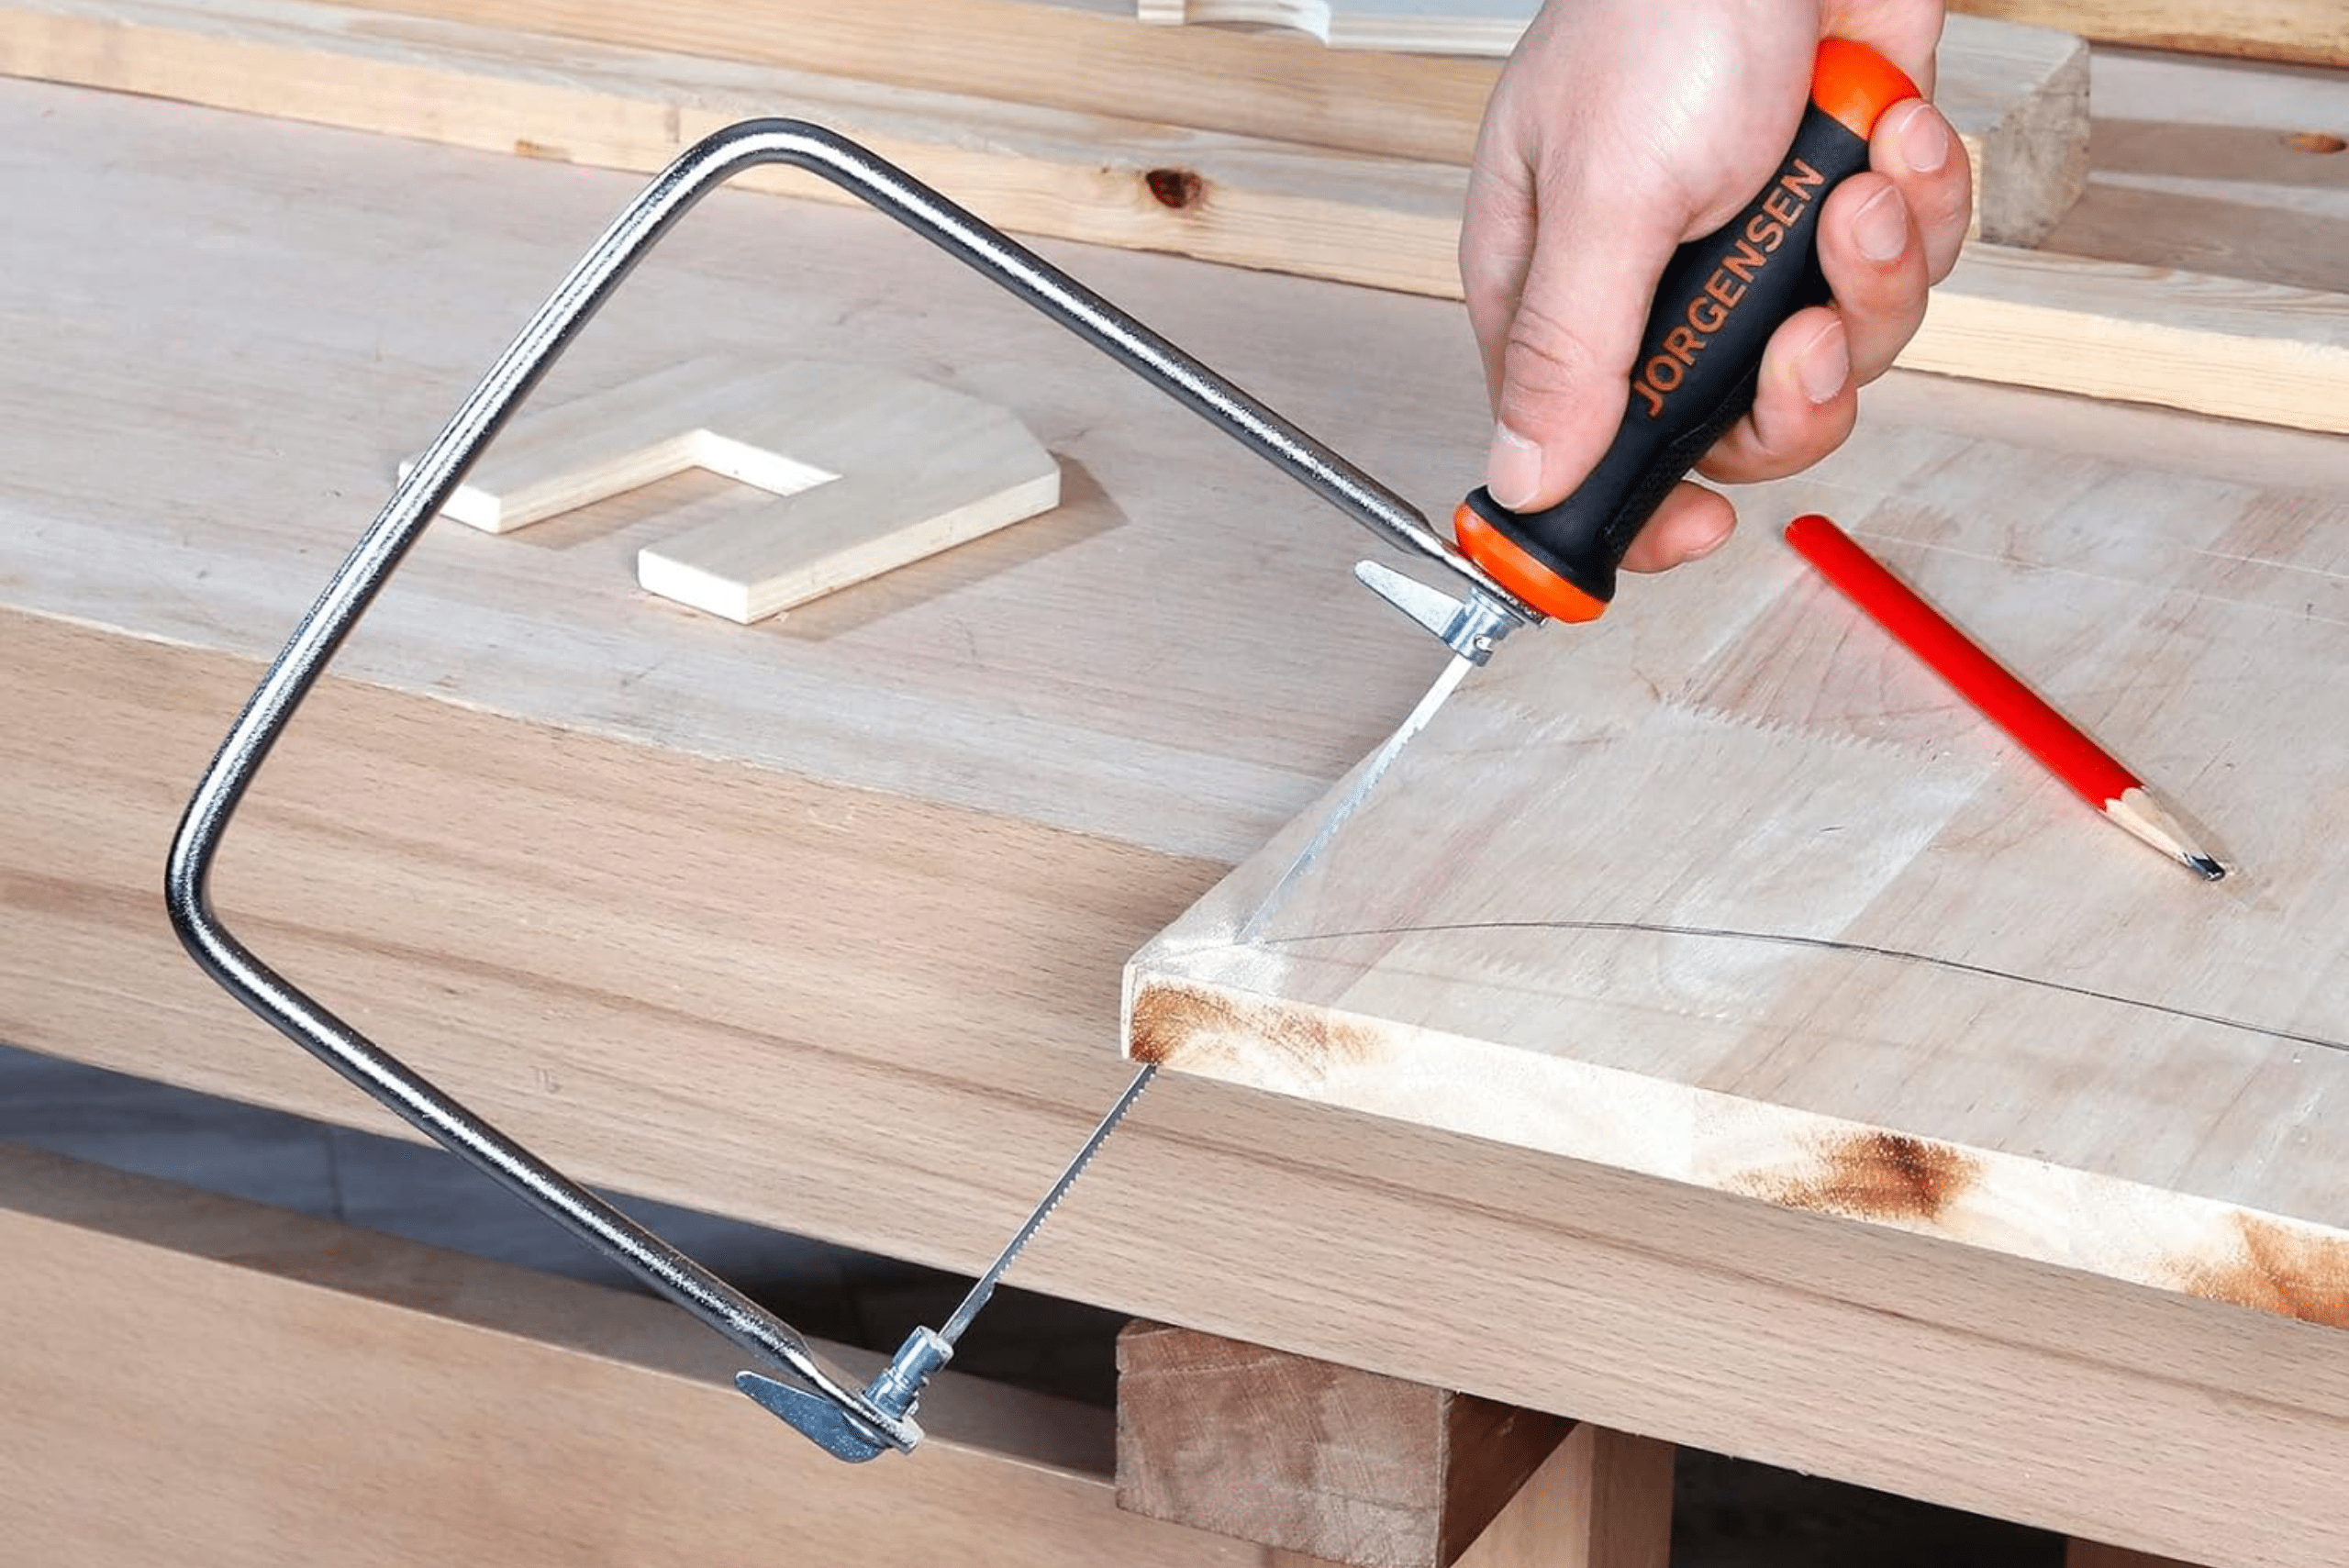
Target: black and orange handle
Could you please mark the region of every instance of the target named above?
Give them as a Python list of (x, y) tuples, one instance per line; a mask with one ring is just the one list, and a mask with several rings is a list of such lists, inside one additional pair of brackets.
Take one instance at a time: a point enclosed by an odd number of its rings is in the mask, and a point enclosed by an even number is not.
[(1608, 451), (1586, 481), (1564, 503), (1538, 512), (1512, 513), (1479, 487), (1459, 506), (1454, 533), (1463, 552), (1531, 606), (1563, 621), (1596, 620), (1612, 598), (1620, 562), (1642, 526), (1695, 463), (1752, 406), (1765, 348), (1776, 329), (1798, 311), (1830, 299), (1815, 247), (1819, 210), (1836, 183), (1868, 166), (1870, 135), (1886, 110), (1920, 94), (1903, 72), (1862, 44), (1830, 39), (1818, 50), (1810, 99), (1793, 143), (1776, 172), (1747, 206), (1716, 233), (1680, 247), (1664, 272), (1642, 339), (1622, 421)]

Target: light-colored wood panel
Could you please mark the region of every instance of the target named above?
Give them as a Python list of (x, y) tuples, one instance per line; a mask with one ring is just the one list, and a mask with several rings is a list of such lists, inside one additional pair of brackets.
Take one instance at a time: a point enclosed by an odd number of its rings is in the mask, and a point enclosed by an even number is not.
[[(529, 145), (585, 161), (651, 170), (723, 121), (793, 100), (784, 87), (763, 95), (743, 82), (692, 89), (685, 107), (634, 85), (633, 66), (604, 61), (601, 89), (583, 88), (596, 61), (578, 59), (552, 76), (517, 39), (439, 28), (389, 45), (373, 35), (310, 34), (315, 20), (351, 12), (244, 0), (240, 14), (148, 6), (132, 28), (72, 10), (83, 0), (20, 0), (0, 15), (0, 44), (13, 71), (498, 149)], [(1022, 229), (1453, 297), (1461, 171), (1212, 143), (1160, 148), (1108, 167), (1083, 128), (1044, 128), (1039, 116), (993, 106), (973, 124), (818, 87), (813, 104), (992, 219)], [(1934, 295), (1935, 308), (1900, 361), (1914, 368), (2339, 432), (2349, 423), (2349, 299), (2340, 295), (1976, 246)], [(2015, 202), (1993, 178), (2004, 162), (2031, 184), (2049, 144), (2054, 77), (2019, 97), (1997, 88), (2011, 69), (1991, 63), (1975, 86), (1954, 67), (1946, 91), (1978, 115), (1986, 214)], [(753, 176), (746, 183), (843, 197), (805, 176)], [(660, 68), (706, 79), (722, 69), (674, 59)], [(1113, 145), (1128, 145), (1116, 125), (1091, 128)], [(2044, 224), (2017, 208), (2006, 219), (2033, 229)]]
[[(1006, 227), (1395, 286), (1450, 291), (1465, 155), (1376, 161), (1144, 120), (1130, 100), (1085, 112), (910, 90), (671, 53), (564, 42), (457, 21), (379, 17), (297, 0), (244, 0), (208, 6), (116, 0), (17, 0), (0, 14), (0, 70), (497, 150), (650, 172), (727, 120), (782, 111), (851, 132)], [(1939, 94), (1973, 164), (1983, 233), (1997, 242), (2034, 243), (2077, 199), (2087, 133), (2086, 48), (2076, 39), (2041, 30), (1977, 22), (1944, 47)], [(1367, 222), (1433, 227), (1416, 272), (1371, 255), (1397, 237), (1362, 232)], [(813, 178), (761, 170), (744, 183), (821, 196), (830, 189)]]
[[(0, 1427), (0, 1520), (17, 1561), (46, 1563), (335, 1564), (543, 1561), (551, 1547), (611, 1561), (683, 1553), (714, 1565), (892, 1557), (1007, 1564), (1242, 1564), (1265, 1561), (1261, 1550), (1119, 1511), (1106, 1474), (1107, 1414), (945, 1373), (931, 1387), (932, 1435), (913, 1455), (852, 1468), (830, 1459), (733, 1392), (729, 1349), (662, 1303), (16, 1149), (0, 1148), (0, 1307), (14, 1327), (0, 1374), (9, 1420)], [(880, 1358), (826, 1345), (824, 1353), (864, 1370)]]
[(1635, 601), (1593, 631), (1515, 641), (1441, 714), (1252, 941), (1231, 937), (1315, 821), (1307, 817), (1139, 959), (1130, 982), (1134, 1052), (1230, 1080), (2026, 1256), (2349, 1329), (2349, 934), (2323, 913), (2349, 899), (2349, 862), (2336, 826), (2349, 811), (2349, 495), (2260, 491), (2062, 453), (1895, 439), (1844, 452), (1778, 493), (1778, 508), (1841, 513), (1899, 573), (2188, 810), (2241, 873), (2210, 887), (2110, 829), (1774, 539), (1739, 551), (1735, 569), (1635, 584)]
[(2091, 61), (2094, 115), (2089, 180), (2082, 198), (2043, 244), (2065, 254), (2127, 261), (2336, 292), (2349, 291), (2349, 150), (2331, 150), (2349, 128), (2349, 72), (2254, 67), (2229, 61), (2099, 48)]
[(848, 7), (820, 0), (766, 0), (753, 12), (705, 0), (662, 0), (620, 9), (585, 0), (367, 0), (362, 13), (424, 17), (824, 73), (1089, 114), (1104, 114), (1386, 156), (1465, 163), (1496, 71), (1489, 61), (1327, 50), (1315, 40), (1149, 28), (1135, 22), (1125, 1), (1107, 6), (1019, 0), (901, 0)]
[[(2099, 41), (2327, 65), (2349, 63), (2343, 17), (2334, 0), (2161, 0), (2150, 4), (2119, 0), (1951, 0), (1952, 24), (1961, 28), (1972, 18), (1990, 17), (2085, 35)], [(1539, 0), (1134, 0), (1137, 18), (1157, 25), (1213, 24), (1286, 28), (1305, 32), (1333, 48), (1506, 55), (1539, 7)]]
[[(659, 537), (665, 486), (502, 539), (455, 528), (429, 529), (339, 668), (364, 678), (444, 689), (502, 709), (904, 795), (946, 800), (1171, 851), (1237, 859), (1375, 734), (1376, 713), (1336, 704), (1315, 715), (1286, 711), (1296, 678), (1283, 617), (1308, 601), (1329, 617), (1316, 642), (1364, 680), (1398, 693), (1419, 677), (1420, 651), (1347, 574), (1364, 533), (1102, 356), (874, 215), (719, 195), (696, 212), (551, 375), (526, 412), (714, 351), (867, 362), (922, 375), (1014, 411), (1065, 464), (1063, 504), (1051, 515), (820, 601), (754, 637), (648, 602), (629, 577), (637, 550)], [(260, 655), (275, 648), (340, 552), (381, 504), (398, 460), (419, 450), (562, 272), (639, 186), (635, 179), (4, 83), (20, 135), (0, 150), (0, 177), (45, 219), (0, 233), (0, 316), (61, 324), (50, 362), (116, 413), (95, 420), (24, 375), (0, 388), (23, 481), (0, 506), (0, 573), (21, 580), (9, 601), (74, 617), (139, 621), (141, 632)], [(1453, 313), (1394, 295), (1362, 295), (1362, 328), (1417, 378), (1333, 385), (1297, 325), (1314, 298), (1303, 281), (1224, 273), (1205, 292), (1163, 257), (1060, 252), (1089, 280), (1246, 384), (1408, 493), (1456, 495), (1477, 475), (1488, 421), (1472, 344)], [(1156, 584), (1225, 579), (1248, 612), (1211, 639)], [(299, 158), (242, 162), (288, 133), (315, 141), (348, 190), (328, 206), (328, 179)], [(1283, 586), (1261, 574), (1268, 528), (1304, 581)], [(114, 172), (95, 184), (59, 151), (76, 139)]]
[(704, 504), (661, 509), (660, 536), (637, 552), (637, 581), (648, 591), (746, 625), (1048, 510), (1059, 501), (1061, 473), (1053, 458), (1008, 410), (916, 378), (857, 364), (760, 363), (731, 356), (707, 356), (518, 419), (453, 495), (443, 515), (495, 534), (510, 531), (693, 470), (705, 470), (769, 494), (756, 502), (727, 490)]
[(2349, 295), (2120, 263), (2092, 263), (2021, 250), (1976, 246), (1964, 253), (1949, 283), (1932, 291), (1925, 324), (1898, 361), (1907, 368), (2038, 386), (2099, 398), (2161, 404), (2220, 417), (2292, 424), (2333, 434), (2349, 428)]
[[(440, 515), (489, 533), (502, 535), (699, 468), (779, 496), (791, 495), (840, 479), (839, 469), (790, 455), (807, 422), (800, 383), (825, 374), (820, 366), (768, 366), (712, 355), (666, 367), (647, 376), (518, 417), (453, 493)], [(402, 460), (397, 474), (404, 481), (414, 468), (414, 460)]]
[(2099, 41), (2333, 66), (2349, 64), (2349, 30), (2337, 0), (1952, 0), (1953, 11), (2072, 30)]
[[(0, 10), (0, 72), (597, 167), (656, 172), (703, 136), (740, 119), (785, 113), (849, 133), (996, 224), (1016, 230), (1426, 292), (1429, 278), (1447, 278), (1465, 172), (1454, 165), (1370, 160), (1142, 121), (1124, 112), (1089, 113), (882, 85), (783, 69), (562, 40), (473, 25), (273, 0), (151, 5), (139, 0), (32, 0)], [(819, 179), (785, 169), (749, 171), (736, 184), (839, 202), (853, 201)], [(1417, 238), (1395, 259), (1380, 254), (1394, 228)]]
[[(1118, 1340), (1118, 1497), (1127, 1510), (1360, 1568), (1450, 1568), (1506, 1509), (1569, 1430), (1559, 1418), (1168, 1325), (1134, 1323)], [(1583, 1473), (1592, 1471), (1586, 1441)]]
[(1452, 6), (1420, 0), (1134, 0), (1136, 19), (1157, 26), (1209, 25), (1282, 28), (1301, 31), (1333, 48), (1497, 56), (1508, 54), (1539, 8), (1540, 0), (1463, 0)]
[[(633, 513), (551, 523), (507, 540), (433, 530), (272, 764), (222, 876), (223, 906), (297, 977), (583, 1177), (948, 1267), (982, 1266), (1124, 1078), (1110, 1054), (1120, 959), (1373, 742), (1426, 682), (1436, 654), (1345, 576), (1360, 537), (1026, 316), (862, 214), (721, 198), (702, 210), (547, 386), (556, 397), (719, 347), (902, 363), (1016, 406), (1071, 466), (1072, 501), (1034, 549), (990, 539), (809, 606), (774, 633), (712, 627), (593, 586), (635, 545)], [(632, 179), (3, 83), (5, 179), (42, 222), (0, 228), (0, 319), (40, 326), (45, 356), (0, 365), (1, 647), (0, 1037), (337, 1119), (381, 1124), (371, 1104), (209, 989), (175, 949), (157, 909), (160, 855), (190, 780), (278, 639), (381, 495), (383, 473), (429, 431), (633, 185)], [(1019, 1283), (1286, 1350), (2171, 1554), (2277, 1566), (2344, 1555), (2336, 1487), (2349, 1384), (2330, 1336), (2294, 1322), (1289, 1099), (1166, 1077), (1019, 1265)], [(1481, 384), (1457, 313), (1430, 302), (1104, 251), (1074, 258), (1080, 272), (1413, 494), (1443, 503), (1482, 459)], [(1870, 418), (1960, 445), (2060, 447), (2083, 462), (2164, 459), (2203, 482), (2340, 483), (2342, 444), (1898, 374), (1870, 390)]]
[[(2054, 28), (1999, 26), (1969, 16), (1946, 19), (1937, 55), (1936, 103), (1959, 130), (1973, 168), (1978, 206), (1972, 231), (2006, 244), (2036, 245), (2060, 220), (2080, 195), (2087, 160), (2089, 56), (2080, 38)], [(1538, 0), (1137, 0), (1137, 18), (1154, 25), (1238, 25), (1299, 29), (1333, 47), (1500, 55), (1508, 53), (1539, 7)]]

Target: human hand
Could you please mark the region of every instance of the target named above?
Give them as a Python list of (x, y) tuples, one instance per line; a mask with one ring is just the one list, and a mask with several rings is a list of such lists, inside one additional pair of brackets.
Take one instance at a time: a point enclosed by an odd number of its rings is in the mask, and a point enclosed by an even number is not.
[[(1806, 106), (1818, 40), (1833, 35), (1874, 47), (1929, 95), (1943, 7), (1939, 0), (1548, 0), (1502, 73), (1479, 133), (1460, 248), (1462, 277), (1497, 416), (1486, 487), (1500, 504), (1520, 512), (1556, 505), (1591, 471), (1623, 417), (1633, 360), (1661, 273), (1675, 249), (1731, 218), (1776, 171)], [(1971, 213), (1970, 172), (1955, 133), (1931, 105), (1915, 101), (1887, 112), (1871, 138), (1871, 166), (1832, 191), (1820, 214), (1817, 245), (1834, 304), (1797, 313), (1770, 339), (1753, 407), (1697, 466), (1710, 480), (1747, 484), (1797, 473), (1837, 448), (1854, 428), (1858, 386), (1882, 374), (1921, 322), (1927, 289), (1953, 267)], [(1730, 537), (1735, 512), (1725, 496), (1685, 482), (1673, 491), (1624, 558), (1626, 569), (1654, 572), (1709, 553)]]

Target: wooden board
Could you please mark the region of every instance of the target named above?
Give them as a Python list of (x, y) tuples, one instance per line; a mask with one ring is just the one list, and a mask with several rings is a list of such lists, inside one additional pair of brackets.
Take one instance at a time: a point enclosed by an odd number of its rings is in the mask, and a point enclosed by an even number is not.
[(2349, 22), (2337, 0), (1953, 0), (1953, 11), (2065, 28), (2103, 42), (2331, 66), (2349, 65)]
[[(1341, 158), (1114, 123), (1071, 126), (1041, 112), (881, 101), (852, 86), (730, 70), (681, 58), (640, 60), (578, 45), (560, 72), (542, 64), (534, 40), (436, 23), (384, 24), (340, 33), (328, 25), (346, 10), (263, 0), (200, 7), (70, 0), (15, 0), (0, 11), (0, 69), (365, 128), (652, 171), (718, 124), (786, 102), (810, 106), (1008, 228), (1456, 298), (1460, 169)], [(2349, 295), (2305, 287), (2200, 276), (2120, 261), (2090, 262), (1979, 245), (1935, 293), (1933, 312), (1901, 361), (1915, 368), (2334, 431), (2349, 429)], [(1985, 215), (2033, 228), (2041, 221), (1993, 178), (2006, 158), (2021, 172), (2035, 166), (2050, 100), (2043, 92), (2006, 98), (1952, 68), (1947, 91), (1977, 116)], [(807, 176), (754, 172), (741, 184), (847, 200)], [(2013, 79), (1986, 49), (1982, 83)], [(1134, 150), (1105, 165), (1099, 139)]]
[(1670, 1568), (1675, 1459), (1671, 1445), (1583, 1424), (1576, 1427), (1462, 1560), (1464, 1568)]
[[(1107, 1413), (944, 1373), (923, 1407), (932, 1435), (913, 1455), (852, 1469), (821, 1453), (731, 1389), (731, 1349), (659, 1302), (13, 1148), (0, 1147), (0, 1307), (14, 1327), (0, 1373), (9, 1420), (0, 1426), (0, 1517), (14, 1559), (29, 1563), (366, 1564), (542, 1560), (551, 1542), (607, 1562), (689, 1553), (711, 1565), (910, 1557), (1036, 1568), (1113, 1562), (1234, 1568), (1267, 1560), (1261, 1550), (1119, 1511), (1107, 1473)], [(880, 1358), (825, 1345), (823, 1354), (866, 1370)]]
[(1332, 51), (1308, 39), (1241, 36), (1211, 29), (1171, 33), (1135, 23), (1129, 0), (898, 0), (845, 7), (827, 0), (766, 0), (754, 11), (709, 0), (661, 0), (619, 9), (595, 0), (367, 0), (351, 6), (371, 29), (391, 17), (424, 17), (852, 78), (1032, 106), (1124, 117), (1372, 154), (1465, 163), (1497, 69), (1492, 61)]
[[(549, 74), (529, 40), (428, 24), (343, 34), (315, 30), (341, 10), (245, 0), (239, 11), (145, 6), (134, 26), (73, 9), (85, 0), (21, 0), (0, 13), (0, 66), (12, 71), (493, 148), (523, 148), (649, 171), (723, 121), (769, 107), (799, 87), (729, 77), (701, 62), (670, 61), (680, 84), (643, 97), (640, 61), (601, 60), (605, 88), (582, 95), (597, 61), (584, 45), (565, 72)], [(838, 102), (847, 126), (995, 220), (1013, 228), (1455, 297), (1459, 171), (1187, 141), (1174, 150), (1142, 140), (1122, 167), (1103, 165), (1098, 145), (1065, 125), (1038, 139), (1015, 140), (1017, 116), (996, 107), (976, 121), (881, 106), (852, 93)], [(1936, 310), (1903, 362), (1935, 372), (2157, 402), (2229, 417), (2343, 430), (2349, 417), (2349, 300), (2328, 292), (2032, 256), (1981, 245), (1936, 293)], [(2027, 106), (1992, 120), (1984, 155), (2033, 156)], [(754, 172), (743, 183), (843, 197), (800, 175), (763, 182)], [(1094, 126), (1113, 141), (1138, 129)]]
[(2349, 141), (2332, 151), (2349, 135), (2349, 72), (2260, 68), (2232, 61), (2099, 48), (2091, 63), (2095, 116), (2090, 179), (2082, 198), (2043, 243), (2046, 250), (2072, 255), (2162, 264), (2202, 272), (2339, 292), (2349, 291)]
[[(1572, 1424), (1554, 1417), (1168, 1325), (1134, 1323), (1120, 1332), (1118, 1344), (1118, 1494), (1119, 1507), (1134, 1512), (1361, 1568), (1453, 1568), (1555, 1451)], [(1653, 1533), (1669, 1538), (1669, 1483), (1663, 1529)]]
[[(1289, 270), (1386, 288), (1458, 290), (1453, 250), (1465, 175), (1462, 165), (1392, 163), (1140, 119), (1129, 105), (1103, 113), (1041, 107), (745, 64), (285, 0), (221, 0), (220, 5), (138, 0), (15, 0), (0, 9), (0, 72), (557, 161), (651, 173), (722, 125), (783, 110), (848, 133), (999, 226), (1019, 232)], [(815, 177), (773, 168), (747, 172), (733, 187), (853, 201)]]
[(1153, 26), (1213, 25), (1283, 28), (1301, 31), (1333, 48), (1491, 56), (1508, 55), (1540, 6), (1540, 0), (1458, 0), (1450, 6), (1431, 0), (1134, 0), (1136, 19)]
[(637, 552), (637, 581), (648, 591), (745, 625), (1051, 509), (1060, 499), (1060, 470), (1050, 453), (1007, 410), (915, 378), (859, 365), (760, 364), (736, 355), (704, 356), (518, 419), (454, 495), (443, 515), (492, 533), (505, 533), (691, 471), (706, 471), (768, 494), (757, 499), (730, 489), (662, 514), (663, 533)]
[(1138, 958), (1130, 979), (1130, 1050), (1176, 1068), (1793, 1207), (1813, 1208), (2349, 1329), (2349, 930), (2325, 914), (2349, 898), (2349, 484), (2316, 494), (2205, 484), (2161, 465), (1878, 432), (1877, 439), (1747, 503), (1764, 519), (1824, 509), (2199, 821), (2241, 876), (2210, 888), (2105, 826), (1780, 545), (1752, 539), (1727, 568), (1631, 584), (1615, 623), (1516, 641), (1439, 717), (1253, 941), (1231, 936), (1293, 854), (1311, 813)]
[[(2048, 28), (2003, 27), (1969, 17), (1948, 17), (1937, 55), (1936, 103), (1959, 130), (1974, 169), (1977, 194), (1976, 232), (2006, 244), (2036, 245), (2054, 226), (2080, 194), (2087, 159), (2089, 61), (2085, 43), (2069, 33)], [(1137, 0), (1137, 19), (1158, 25), (1241, 24), (1299, 29), (1333, 47), (1507, 55), (1539, 7), (1535, 0), (1364, 0), (1327, 4), (1320, 0)]]
[[(1952, 0), (1952, 18), (1993, 17), (2077, 33), (2100, 41), (2326, 65), (2349, 64), (2349, 25), (2335, 0), (2164, 0), (2151, 5), (2133, 0)], [(1539, 0), (1134, 0), (1137, 19), (1158, 25), (1212, 24), (1283, 28), (1303, 31), (1332, 48), (1489, 55), (1508, 54), (1539, 7)]]
[[(300, 0), (238, 0), (197, 6), (180, 0), (14, 0), (0, 11), (0, 71), (491, 149), (650, 172), (719, 125), (779, 107), (858, 136), (995, 221), (1018, 229), (1156, 249), (1393, 286), (1457, 291), (1453, 250), (1472, 135), (1456, 149), (1397, 164), (1143, 117), (1133, 101), (1077, 109), (898, 88), (760, 65), (556, 40), (453, 20), (386, 18)], [(1941, 94), (1973, 164), (1985, 236), (2001, 243), (2034, 243), (2077, 199), (2087, 141), (2087, 49), (2075, 39), (2042, 30), (1974, 22), (1944, 46)], [(1397, 239), (1366, 225), (1427, 228), (1432, 246), (1408, 270), (1371, 255)], [(763, 170), (745, 183), (805, 195), (830, 190), (809, 177)]]
[[(866, 214), (720, 195), (697, 211), (542, 389), (551, 401), (722, 348), (894, 364), (1012, 406), (1070, 465), (1062, 511), (743, 632), (646, 603), (623, 583), (644, 518), (626, 502), (502, 539), (432, 529), (264, 773), (221, 875), (222, 909), (292, 973), (557, 1162), (595, 1182), (945, 1267), (983, 1267), (1125, 1078), (1113, 1051), (1121, 961), (1377, 740), (1427, 683), (1436, 651), (1349, 578), (1363, 536), (1124, 377)], [(0, 363), (0, 1038), (334, 1119), (381, 1126), (372, 1104), (234, 1006), (190, 966), (161, 919), (158, 862), (187, 788), (279, 639), (381, 500), (388, 467), (427, 436), (637, 183), (631, 177), (0, 82), (0, 175), (34, 221), (0, 228), (0, 320), (40, 324), (46, 353)], [(1019, 1262), (1017, 1283), (1293, 1351), (2157, 1551), (2268, 1568), (2343, 1557), (2349, 1373), (2326, 1330), (1947, 1242), (1170, 1074)], [(1483, 460), (1481, 374), (1456, 311), (1437, 303), (1120, 252), (1048, 248), (1092, 281), (1431, 506), (1448, 503)], [(2200, 484), (2342, 484), (2343, 443), (1896, 374), (1868, 393), (1869, 424), (2120, 462), (2154, 450)], [(1376, 343), (1383, 374), (1335, 375)]]

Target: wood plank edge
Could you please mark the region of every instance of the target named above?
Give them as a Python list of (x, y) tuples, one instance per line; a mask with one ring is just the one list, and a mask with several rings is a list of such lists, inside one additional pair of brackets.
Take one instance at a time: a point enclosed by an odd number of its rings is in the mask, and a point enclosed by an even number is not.
[[(2349, 1231), (2025, 1158), (1660, 1080), (1559, 1056), (1541, 1058), (1459, 1035), (1287, 1000), (1214, 975), (1252, 954), (1145, 948), (1128, 971), (1122, 1039), (1127, 1057), (1172, 1070), (1510, 1144), (1800, 1211), (1829, 1215), (2333, 1329), (2349, 1328)], [(1432, 1077), (1492, 1085), (1491, 1098), (1467, 1109), (1431, 1103), (1417, 1087)]]

